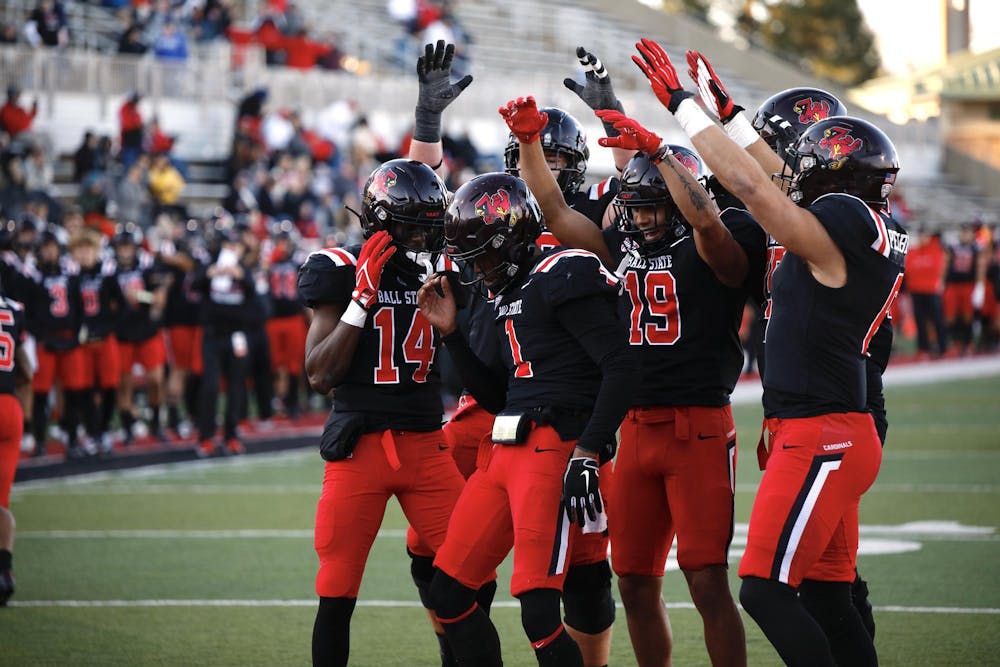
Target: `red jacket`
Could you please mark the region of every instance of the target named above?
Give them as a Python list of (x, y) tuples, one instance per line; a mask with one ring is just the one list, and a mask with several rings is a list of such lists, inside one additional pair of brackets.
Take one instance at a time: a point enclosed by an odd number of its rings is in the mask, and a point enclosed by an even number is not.
[(0, 125), (12, 138), (25, 131), (29, 130), (32, 124), (34, 118), (37, 113), (37, 106), (33, 105), (30, 112), (26, 111), (18, 105), (8, 101), (0, 110)]
[(943, 290), (943, 278), (946, 259), (944, 250), (937, 238), (933, 238), (926, 243), (918, 246), (912, 246), (908, 249), (905, 261), (905, 278), (908, 291), (912, 294), (940, 294)]

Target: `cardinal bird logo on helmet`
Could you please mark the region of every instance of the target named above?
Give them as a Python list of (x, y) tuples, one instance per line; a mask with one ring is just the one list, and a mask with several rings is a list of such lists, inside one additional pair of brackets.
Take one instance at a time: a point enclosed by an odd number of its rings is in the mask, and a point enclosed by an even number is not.
[(675, 152), (674, 156), (691, 174), (697, 178), (700, 174), (700, 165), (696, 157), (690, 154), (681, 152)]
[(511, 211), (510, 199), (507, 191), (503, 189), (499, 189), (495, 194), (484, 193), (480, 199), (475, 202), (475, 208), (476, 214), (482, 218), (485, 224), (490, 225), (503, 220)]
[(808, 125), (819, 121), (829, 117), (831, 107), (829, 101), (821, 100), (815, 103), (811, 97), (807, 97), (794, 103), (793, 109), (799, 116), (798, 121), (803, 124)]
[(387, 195), (389, 188), (395, 185), (397, 180), (397, 174), (391, 169), (386, 169), (375, 174), (369, 187), (369, 194), (374, 195)]
[(819, 142), (819, 146), (828, 150), (830, 155), (831, 161), (829, 168), (838, 169), (849, 155), (862, 148), (863, 142), (851, 135), (849, 129), (841, 126), (834, 126), (824, 130), (824, 138)]

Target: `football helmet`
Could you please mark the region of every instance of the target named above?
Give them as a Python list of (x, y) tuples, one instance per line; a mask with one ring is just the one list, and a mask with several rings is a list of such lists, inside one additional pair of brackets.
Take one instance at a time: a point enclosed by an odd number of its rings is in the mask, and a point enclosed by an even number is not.
[(481, 175), (466, 183), (457, 190), (445, 216), (444, 233), (448, 255), (455, 260), (471, 264), (475, 270), (475, 278), (463, 280), (463, 284), (485, 286), (494, 295), (503, 294), (528, 267), (537, 252), (535, 241), (543, 229), (543, 220), (539, 205), (523, 180), (510, 174), (497, 172)]
[[(586, 134), (582, 126), (572, 115), (558, 108), (549, 107), (538, 110), (548, 115), (548, 123), (539, 136), (543, 150), (548, 156), (554, 153), (556, 157), (564, 159), (566, 164), (559, 169), (557, 181), (565, 197), (573, 196), (583, 184), (589, 156)], [(504, 155), (505, 171), (509, 174), (519, 177), (519, 142), (511, 132)]]
[[(656, 164), (645, 153), (637, 153), (626, 165), (621, 175), (619, 191), (613, 202), (617, 222), (620, 230), (634, 241), (639, 252), (644, 255), (653, 255), (686, 233), (686, 224)], [(670, 145), (671, 152), (699, 181), (705, 177), (701, 159), (691, 150), (682, 146)], [(652, 213), (652, 225), (636, 221), (638, 209), (649, 209)]]
[(775, 94), (765, 100), (759, 107), (752, 122), (754, 128), (778, 156), (785, 160), (787, 150), (806, 129), (815, 123), (829, 117), (847, 115), (847, 110), (837, 97), (819, 88), (807, 87), (799, 87), (785, 90)]
[(392, 236), (395, 244), (403, 250), (415, 253), (440, 252), (443, 246), (442, 228), (448, 197), (446, 186), (432, 169), (424, 163), (403, 159), (395, 159), (384, 163), (372, 172), (363, 188), (362, 211), (359, 216), (366, 238), (379, 231), (385, 230)]
[(885, 207), (892, 190), (900, 164), (896, 149), (887, 135), (874, 125), (864, 120), (846, 116), (826, 119), (811, 125), (788, 150), (787, 166), (782, 175), (789, 197), (800, 206), (808, 206), (819, 196), (829, 193), (844, 193), (852, 195), (870, 204)]

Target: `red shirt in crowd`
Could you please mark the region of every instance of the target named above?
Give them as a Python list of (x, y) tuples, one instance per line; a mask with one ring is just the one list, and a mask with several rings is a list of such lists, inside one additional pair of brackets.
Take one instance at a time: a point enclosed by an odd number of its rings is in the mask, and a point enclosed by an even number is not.
[(135, 146), (137, 143), (135, 139), (138, 135), (138, 144), (141, 144), (141, 135), (143, 127), (143, 121), (136, 102), (127, 100), (122, 106), (119, 111), (119, 118), (121, 134), (121, 146)]
[(284, 47), (286, 55), (286, 66), (291, 68), (308, 69), (315, 67), (318, 58), (330, 51), (330, 47), (315, 41), (305, 35), (289, 36), (284, 40)]
[(931, 237), (926, 243), (909, 247), (905, 262), (905, 278), (907, 286), (909, 292), (915, 294), (940, 294), (943, 289), (943, 279), (946, 260), (945, 251), (937, 237)]
[(12, 138), (25, 131), (29, 130), (32, 124), (34, 118), (37, 113), (37, 105), (33, 105), (30, 112), (26, 111), (15, 103), (7, 101), (0, 110), (0, 125)]

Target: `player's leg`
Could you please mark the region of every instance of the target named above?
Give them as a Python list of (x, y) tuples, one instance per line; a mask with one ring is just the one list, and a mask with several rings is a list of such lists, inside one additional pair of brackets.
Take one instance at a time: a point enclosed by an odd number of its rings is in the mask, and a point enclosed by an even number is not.
[(164, 368), (167, 356), (163, 335), (160, 331), (139, 346), (139, 359), (145, 370), (146, 380), (146, 387), (151, 416), (149, 431), (153, 438), (161, 441), (165, 439), (162, 431), (160, 410), (163, 403), (165, 390), (164, 389), (165, 379)]
[(10, 494), (15, 474), (20, 451), (21, 438), (23, 434), (23, 415), (20, 403), (13, 395), (0, 394), (0, 606), (4, 606), (14, 591), (14, 579), (12, 573), (12, 558), (15, 530), (14, 516), (10, 511)]
[(552, 427), (533, 428), (524, 446), (502, 448), (502, 453), (510, 452), (516, 474), (510, 476), (508, 486), (514, 530), (514, 568), (511, 581), (511, 593), (521, 601), (522, 624), (540, 665), (583, 665), (583, 659), (578, 646), (563, 624), (559, 600), (568, 570), (575, 538), (579, 536), (579, 530), (569, 522), (568, 516), (562, 505), (562, 485), (567, 460), (575, 445), (575, 441), (563, 441)]
[(485, 610), (478, 604), (477, 590), (495, 574), (495, 570), (509, 552), (513, 542), (513, 527), (507, 493), (503, 484), (508, 466), (502, 451), (470, 477), (452, 512), (444, 542), (437, 551), (434, 563), (437, 569), (430, 586), (430, 601), (444, 630), (454, 656), (459, 665), (481, 665), (488, 667), (502, 664), (499, 637)]
[(720, 408), (708, 407), (690, 407), (677, 409), (679, 420), (688, 419), (687, 438), (679, 438), (669, 447), (670, 473), (667, 479), (668, 501), (674, 518), (678, 544), (677, 559), (686, 579), (691, 597), (702, 619), (705, 643), (713, 665), (746, 665), (745, 635), (741, 617), (730, 590), (728, 578), (728, 549), (733, 536), (735, 473), (737, 456), (735, 427), (729, 406)]
[[(744, 609), (752, 616), (787, 664), (834, 664), (834, 656), (825, 632), (800, 600), (795, 589), (825, 554), (840, 520), (875, 479), (881, 458), (881, 450), (871, 417), (860, 412), (789, 420), (768, 420), (768, 426), (774, 433), (770, 455), (751, 515), (747, 548), (740, 566), (740, 575), (743, 579), (740, 596)], [(854, 579), (852, 558), (840, 557), (836, 561), (837, 577), (848, 584)]]
[(33, 433), (36, 443), (35, 456), (45, 454), (46, 447), (49, 413), (49, 394), (54, 382), (56, 367), (56, 355), (39, 343), (37, 347), (37, 368), (32, 380), (33, 399), (32, 404), (32, 425)]
[(613, 626), (616, 615), (615, 602), (612, 592), (611, 568), (607, 558), (607, 537), (599, 534), (576, 535), (574, 554), (581, 542), (595, 542), (594, 546), (584, 547), (589, 551), (602, 551), (598, 560), (571, 565), (563, 587), (564, 620), (567, 631), (580, 648), (585, 667), (606, 667), (609, 661)]
[(119, 351), (119, 360), (120, 380), (118, 388), (117, 407), (124, 435), (124, 444), (129, 445), (133, 440), (132, 428), (135, 421), (133, 409), (133, 392), (134, 386), (133, 382), (132, 367), (137, 358), (137, 343), (119, 341), (118, 347)]
[(64, 394), (64, 406), (61, 425), (67, 434), (67, 446), (70, 453), (87, 454), (78, 445), (78, 426), (85, 420), (85, 416), (88, 410), (88, 401), (90, 394), (87, 390), (85, 373), (83, 348), (78, 346), (74, 349), (59, 353), (57, 364), (57, 375)]
[[(671, 665), (672, 635), (666, 608), (661, 596), (662, 577), (673, 534), (673, 518), (667, 502), (663, 455), (668, 440), (673, 438), (674, 425), (672, 419), (652, 409), (630, 411), (621, 427), (621, 441), (615, 464), (611, 487), (612, 502), (608, 507), (609, 532), (612, 546), (612, 565), (618, 577), (618, 586), (624, 607), (632, 647), (639, 667)], [(640, 421), (640, 417), (649, 419), (648, 423)]]
[(350, 643), (350, 624), (367, 558), (382, 521), (389, 496), (388, 486), (394, 481), (380, 444), (379, 433), (364, 434), (357, 443), (352, 458), (326, 463), (322, 492), (317, 507), (314, 544), (320, 563), (316, 579), (316, 589), (319, 599), (312, 640), (313, 665), (342, 667), (348, 663)]
[(211, 455), (215, 451), (214, 438), (216, 431), (216, 414), (220, 384), (220, 375), (222, 371), (222, 356), (229, 342), (229, 335), (206, 332), (203, 338), (203, 372), (201, 380), (198, 384), (199, 393), (197, 413), (199, 446), (198, 453), (203, 456)]

